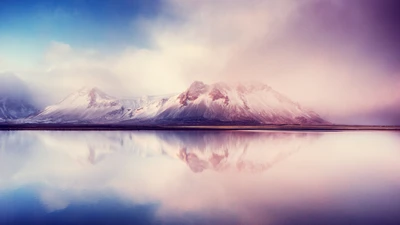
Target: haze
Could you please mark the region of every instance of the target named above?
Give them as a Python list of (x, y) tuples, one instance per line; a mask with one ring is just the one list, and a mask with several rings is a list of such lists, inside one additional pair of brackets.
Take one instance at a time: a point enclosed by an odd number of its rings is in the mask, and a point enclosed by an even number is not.
[(15, 74), (40, 96), (43, 102), (54, 103), (83, 86), (97, 86), (112, 95), (125, 97), (183, 92), (195, 79), (209, 83), (221, 81), (251, 81), (265, 83), (303, 105), (312, 109), (331, 122), (353, 124), (381, 124), (400, 125), (400, 77), (399, 73), (400, 49), (399, 2), (395, 0), (303, 0), (232, 0), (226, 1), (202, 0), (133, 0), (105, 1), (83, 0), (61, 1), (22, 1), (2, 0), (0, 6), (0, 73)]

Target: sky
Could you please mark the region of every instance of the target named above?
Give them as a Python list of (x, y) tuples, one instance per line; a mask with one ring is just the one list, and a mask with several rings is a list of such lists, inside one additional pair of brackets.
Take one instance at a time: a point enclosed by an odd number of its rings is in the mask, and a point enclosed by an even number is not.
[(174, 93), (183, 91), (195, 80), (211, 83), (222, 81), (248, 81), (265, 83), (303, 105), (312, 109), (328, 120), (336, 123), (359, 124), (400, 124), (400, 24), (400, 2), (396, 0), (246, 0), (71, 0), (67, 1), (45, 0), (0, 0), (0, 73), (13, 73), (25, 81), (42, 96), (44, 102), (57, 102), (66, 95), (84, 86), (97, 86), (112, 95), (124, 97)]

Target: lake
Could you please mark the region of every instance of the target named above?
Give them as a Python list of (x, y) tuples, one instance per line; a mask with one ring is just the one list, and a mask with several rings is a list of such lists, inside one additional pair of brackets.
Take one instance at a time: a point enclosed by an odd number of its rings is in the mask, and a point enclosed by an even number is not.
[(284, 132), (252, 131), (0, 131), (0, 224), (195, 224), (269, 224), (274, 225), (303, 224), (400, 224), (400, 132)]

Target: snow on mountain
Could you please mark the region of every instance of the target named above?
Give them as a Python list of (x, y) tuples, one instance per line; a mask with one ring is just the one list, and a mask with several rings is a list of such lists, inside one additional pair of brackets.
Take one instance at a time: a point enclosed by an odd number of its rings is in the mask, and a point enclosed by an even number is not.
[(145, 96), (129, 99), (123, 99), (118, 101), (122, 104), (122, 107), (117, 110), (108, 113), (103, 117), (107, 120), (112, 121), (121, 121), (133, 119), (137, 114), (137, 112), (138, 112), (142, 110), (148, 106), (163, 100), (163, 99), (167, 99), (172, 95), (164, 95), (160, 96)]
[(12, 74), (0, 74), (0, 121), (24, 118), (34, 114), (38, 112), (38, 109), (33, 105), (30, 93), (27, 87), (22, 80), (21, 80), (16, 76)]
[(17, 99), (6, 97), (0, 97), (0, 121), (3, 120), (18, 119), (27, 117), (34, 114), (38, 112), (38, 111), (33, 105), (22, 99)]
[(70, 95), (60, 102), (56, 104), (47, 107), (37, 115), (30, 118), (33, 122), (66, 123), (74, 123), (78, 122), (95, 123), (110, 123), (132, 118), (132, 112), (144, 104), (148, 104), (152, 101), (158, 100), (157, 96), (151, 97), (143, 97), (132, 99), (118, 99), (107, 94), (95, 87), (91, 88), (85, 87)]
[(117, 99), (106, 94), (97, 88), (84, 88), (72, 94), (59, 103), (45, 108), (39, 115), (32, 117), (32, 121), (38, 122), (61, 123), (114, 123), (159, 124), (192, 125), (197, 124), (204, 125), (227, 124), (322, 124), (327, 123), (315, 112), (303, 108), (298, 104), (264, 84), (235, 84), (217, 83), (209, 85), (196, 81), (185, 91), (179, 94), (160, 96), (148, 96), (131, 99)]
[(33, 118), (36, 120), (43, 120), (53, 122), (86, 122), (104, 117), (108, 113), (120, 109), (123, 105), (116, 99), (106, 94), (97, 88), (87, 88), (85, 87), (74, 93), (70, 95), (63, 100), (57, 104), (46, 107), (43, 111)]
[(151, 119), (153, 122), (164, 123), (194, 124), (215, 123), (215, 122), (228, 123), (261, 124), (318, 124), (327, 123), (319, 115), (312, 111), (302, 108), (298, 103), (294, 102), (265, 84), (241, 84), (229, 85), (225, 83), (218, 83), (209, 85), (196, 81), (184, 92), (169, 98), (154, 102), (136, 110), (132, 114), (134, 119), (139, 120)]

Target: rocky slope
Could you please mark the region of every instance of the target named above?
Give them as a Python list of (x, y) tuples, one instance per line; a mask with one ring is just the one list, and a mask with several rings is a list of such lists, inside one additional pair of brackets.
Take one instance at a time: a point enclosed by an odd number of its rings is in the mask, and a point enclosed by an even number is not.
[(134, 111), (132, 118), (138, 120), (151, 120), (158, 123), (202, 124), (207, 123), (213, 124), (218, 123), (263, 124), (321, 124), (326, 123), (319, 115), (312, 111), (302, 108), (298, 103), (294, 102), (266, 85), (260, 84), (244, 84), (230, 85), (223, 83), (219, 83), (208, 85), (201, 82), (194, 82), (187, 90), (182, 93), (160, 101), (154, 102)]

